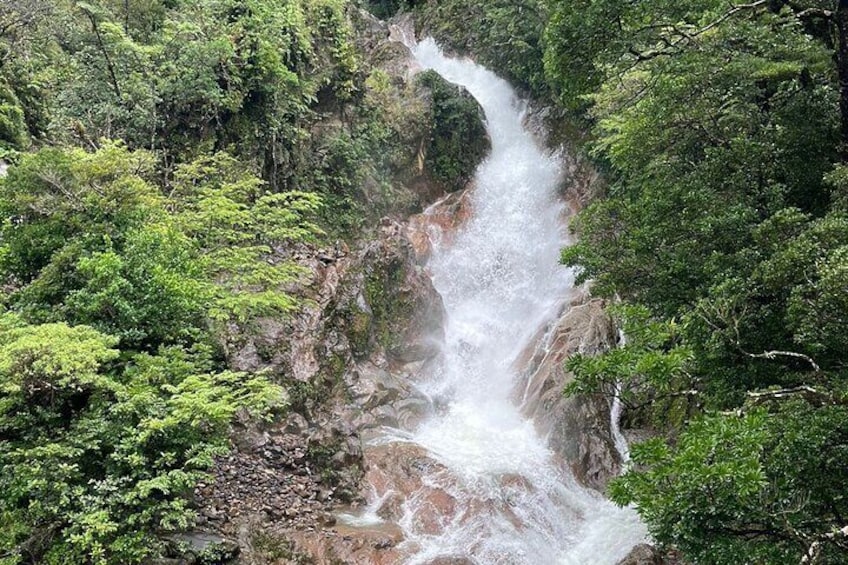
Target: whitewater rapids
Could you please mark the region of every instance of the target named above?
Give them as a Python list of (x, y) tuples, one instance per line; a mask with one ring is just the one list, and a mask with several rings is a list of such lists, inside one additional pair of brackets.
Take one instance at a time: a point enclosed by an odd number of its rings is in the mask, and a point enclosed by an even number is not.
[(437, 534), (418, 527), (419, 500), (415, 495), (405, 502), (401, 524), (406, 540), (416, 548), (409, 565), (423, 564), (440, 557), (464, 557), (480, 564), (524, 564), (615, 565), (635, 545), (645, 540), (646, 530), (632, 509), (617, 507), (592, 490), (582, 487), (556, 459), (544, 440), (513, 400), (517, 380), (514, 362), (538, 330), (555, 316), (573, 288), (573, 273), (558, 264), (560, 249), (569, 243), (563, 227), (564, 205), (556, 193), (561, 181), (561, 166), (557, 157), (544, 150), (524, 125), (526, 108), (506, 81), (471, 61), (446, 57), (431, 39), (411, 46), (418, 64), (467, 89), (483, 107), (492, 144), (491, 154), (477, 169), (471, 207), (473, 214), (448, 246), (435, 245), (428, 267), (447, 312), (443, 358), (439, 368), (419, 386), (443, 408), (416, 430), (391, 435), (383, 440), (411, 442), (426, 449), (441, 465), (424, 479), (428, 487), (441, 489), (455, 499), (459, 510), (444, 518)]

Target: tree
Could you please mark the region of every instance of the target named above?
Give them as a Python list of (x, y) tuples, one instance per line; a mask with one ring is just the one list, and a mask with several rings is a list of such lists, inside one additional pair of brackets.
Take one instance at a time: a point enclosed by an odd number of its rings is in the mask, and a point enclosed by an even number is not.
[(844, 462), (848, 454), (848, 410), (843, 406), (813, 407), (803, 401), (782, 403), (769, 413), (759, 408), (740, 415), (719, 415), (696, 420), (681, 435), (675, 447), (670, 448), (660, 440), (653, 440), (632, 448), (634, 464), (647, 466), (647, 470), (630, 472), (611, 485), (611, 496), (621, 504), (636, 503), (654, 538), (662, 544), (678, 547), (688, 557), (704, 563), (731, 564), (742, 562), (788, 563), (841, 563), (848, 548), (848, 537), (842, 534), (848, 503), (842, 486), (848, 477)]
[(619, 387), (632, 408), (662, 397), (697, 399), (652, 421), (636, 411), (629, 420), (668, 431), (669, 436), (632, 448), (636, 465), (611, 491), (619, 503), (635, 503), (657, 542), (680, 549), (686, 558), (705, 563), (769, 562), (778, 563), (840, 562), (845, 548), (845, 499), (828, 480), (844, 476), (844, 465), (829, 456), (844, 451), (846, 312), (844, 125), (846, 121), (846, 2), (753, 1), (749, 3), (592, 0), (578, 3), (552, 1), (547, 33), (546, 72), (565, 106), (586, 112), (595, 126), (591, 150), (611, 180), (605, 199), (591, 204), (574, 222), (581, 241), (563, 253), (563, 261), (580, 269), (580, 280), (595, 280), (595, 292), (620, 297), (643, 314), (633, 342), (598, 358), (577, 357), (568, 364), (577, 374), (571, 392)]
[(265, 190), (265, 183), (250, 173), (229, 155), (220, 153), (181, 166), (175, 171), (172, 198), (172, 204), (177, 211), (178, 224), (197, 244), (207, 276), (217, 283), (218, 289), (212, 302), (209, 317), (220, 322), (244, 323), (257, 315), (291, 312), (297, 302), (283, 290), (284, 285), (297, 279), (302, 271), (292, 263), (273, 256), (276, 251), (289, 244), (309, 240), (322, 231), (311, 220), (319, 210), (321, 201), (315, 194), (300, 192), (270, 193)]
[(205, 311), (214, 289), (201, 264), (197, 244), (177, 228), (165, 209), (165, 201), (147, 179), (152, 167), (152, 156), (143, 152), (131, 152), (119, 144), (109, 144), (96, 151), (46, 149), (23, 157), (19, 166), (12, 168), (0, 185), (3, 223), (0, 269), (13, 290), (8, 297), (8, 303), (35, 321), (65, 321), (75, 324), (87, 324), (121, 337), (124, 348), (156, 348), (160, 344), (195, 340), (204, 324)]
[(185, 497), (211, 466), (213, 456), (226, 452), (229, 423), (239, 409), (262, 413), (284, 401), (283, 392), (260, 376), (227, 372), (209, 373), (210, 359), (198, 351), (192, 354), (180, 348), (162, 349), (157, 355), (141, 354), (122, 367), (118, 362), (117, 340), (88, 327), (62, 324), (28, 325), (8, 313), (0, 318), (0, 432), (0, 489), (0, 559), (4, 563), (137, 563), (158, 552), (157, 534), (187, 527), (194, 517)]

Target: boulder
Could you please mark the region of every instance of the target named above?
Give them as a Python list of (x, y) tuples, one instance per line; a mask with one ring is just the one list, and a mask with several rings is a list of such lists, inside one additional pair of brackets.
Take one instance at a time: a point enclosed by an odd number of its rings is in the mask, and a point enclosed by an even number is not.
[(612, 321), (604, 311), (604, 301), (589, 298), (578, 291), (569, 304), (564, 305), (562, 315), (548, 327), (542, 328), (515, 365), (525, 377), (516, 389), (522, 393), (520, 401), (524, 413), (534, 421), (541, 433), (549, 437), (551, 447), (562, 459), (582, 484), (600, 490), (604, 489), (608, 481), (620, 472), (622, 462), (610, 430), (610, 409), (608, 400), (598, 395), (583, 395), (575, 397), (566, 397), (561, 393), (572, 377), (564, 368), (564, 363), (570, 355), (578, 352), (586, 354), (601, 352), (615, 345), (617, 337)]
[(412, 246), (418, 261), (423, 263), (430, 257), (434, 246), (449, 245), (458, 231), (466, 222), (472, 213), (471, 202), (472, 184), (465, 190), (448, 194), (429, 207), (423, 212), (410, 217), (406, 224), (406, 235)]
[(625, 558), (619, 561), (618, 565), (665, 565), (671, 563), (663, 558), (662, 554), (653, 546), (646, 544), (639, 544), (634, 547)]

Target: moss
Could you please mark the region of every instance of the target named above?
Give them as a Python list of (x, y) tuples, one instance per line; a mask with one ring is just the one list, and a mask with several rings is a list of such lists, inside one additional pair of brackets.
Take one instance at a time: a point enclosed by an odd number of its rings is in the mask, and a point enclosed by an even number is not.
[(372, 321), (372, 314), (361, 309), (357, 305), (353, 305), (350, 309), (345, 312), (344, 317), (347, 329), (346, 333), (350, 342), (352, 353), (358, 359), (365, 357), (370, 351), (370, 341)]
[(267, 363), (272, 361), (278, 350), (278, 345), (272, 342), (257, 340), (254, 344), (257, 354), (262, 361)]
[(24, 149), (27, 143), (28, 136), (24, 113), (17, 98), (10, 88), (0, 82), (0, 149)]
[(327, 358), (326, 365), (327, 374), (331, 382), (336, 384), (341, 383), (342, 379), (347, 368), (347, 364), (344, 356), (334, 353)]
[(373, 312), (372, 332), (378, 344), (388, 351), (395, 349), (402, 343), (403, 333), (403, 322), (409, 319), (414, 310), (414, 305), (401, 293), (397, 292), (406, 277), (406, 268), (402, 261), (396, 260), (388, 265), (386, 270), (372, 273), (366, 280), (365, 290), (367, 300)]
[(322, 395), (322, 389), (312, 381), (305, 381), (293, 380), (284, 384), (288, 395), (290, 410), (301, 414), (309, 413), (314, 407), (320, 405), (322, 400), (326, 395)]
[(196, 558), (197, 565), (223, 565), (234, 562), (238, 555), (239, 550), (238, 547), (228, 543), (217, 543), (211, 545), (202, 551)]
[(420, 86), (429, 89), (432, 94), (432, 128), (425, 159), (427, 167), (435, 179), (448, 191), (459, 190), (465, 187), (472, 177), (477, 167), (491, 148), (484, 124), (485, 116), (482, 109), (475, 99), (465, 90), (446, 81), (433, 70), (420, 73), (415, 82)]
[(389, 18), (395, 14), (401, 9), (409, 6), (409, 2), (406, 0), (369, 0), (366, 4), (367, 9), (375, 16), (381, 19), (385, 19)]
[(320, 443), (310, 443), (307, 448), (306, 457), (319, 474), (323, 484), (336, 487), (335, 496), (338, 501), (351, 501), (356, 497), (356, 493), (348, 489), (349, 485), (346, 481), (346, 472), (359, 466), (355, 463), (335, 459), (336, 455), (343, 450), (341, 439), (336, 438)]
[(549, 90), (544, 73), (542, 39), (547, 17), (544, 3), (539, 0), (513, 0), (509, 2), (492, 2), (481, 0), (440, 0), (436, 2), (420, 2), (416, 8), (416, 21), (419, 27), (419, 36), (431, 36), (452, 51), (471, 56), (518, 87), (538, 98), (547, 97)]

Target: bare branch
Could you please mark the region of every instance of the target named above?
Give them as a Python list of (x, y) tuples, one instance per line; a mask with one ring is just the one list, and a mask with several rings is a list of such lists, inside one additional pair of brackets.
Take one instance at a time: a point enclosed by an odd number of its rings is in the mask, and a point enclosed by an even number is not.
[(749, 4), (737, 5), (715, 21), (702, 28), (693, 34), (695, 36), (702, 34), (716, 27), (736, 14), (742, 11), (755, 9), (763, 6), (767, 4), (767, 0), (759, 0)]
[(660, 56), (670, 55), (679, 51), (682, 44), (693, 40), (697, 37), (717, 27), (740, 12), (757, 9), (766, 6), (768, 0), (760, 0), (747, 4), (735, 5), (719, 18), (703, 27), (690, 32), (672, 24), (656, 24), (642, 28), (642, 30), (655, 29), (663, 29), (671, 31), (679, 37), (675, 41), (664, 37), (657, 39), (665, 45), (663, 49), (650, 50), (643, 52), (631, 46), (628, 51), (635, 57), (637, 62), (647, 61)]
[(116, 71), (111, 58), (102, 37), (96, 16), (90, 10), (83, 8), (82, 10), (90, 22), (100, 50), (104, 57), (111, 81), (113, 89), (118, 99), (119, 103), (122, 102), (122, 93), (118, 81)]
[(812, 366), (813, 370), (817, 373), (821, 372), (819, 365), (809, 356), (800, 353), (787, 351), (769, 351), (758, 354), (754, 354), (743, 351), (746, 356), (753, 358), (759, 358), (773, 360), (777, 359), (779, 357), (789, 357), (801, 359), (807, 362)]
[(780, 401), (795, 398), (802, 398), (811, 404), (815, 404), (820, 406), (844, 404), (835, 398), (829, 393), (821, 391), (813, 387), (806, 385), (772, 391), (748, 392), (747, 396), (751, 404), (755, 405), (760, 405), (772, 400)]
[(827, 533), (820, 536), (811, 543), (805, 555), (800, 561), (801, 565), (813, 565), (819, 562), (821, 555), (824, 542), (831, 542), (835, 541), (838, 545), (843, 546), (840, 538), (844, 538), (848, 542), (848, 525), (836, 531)]

